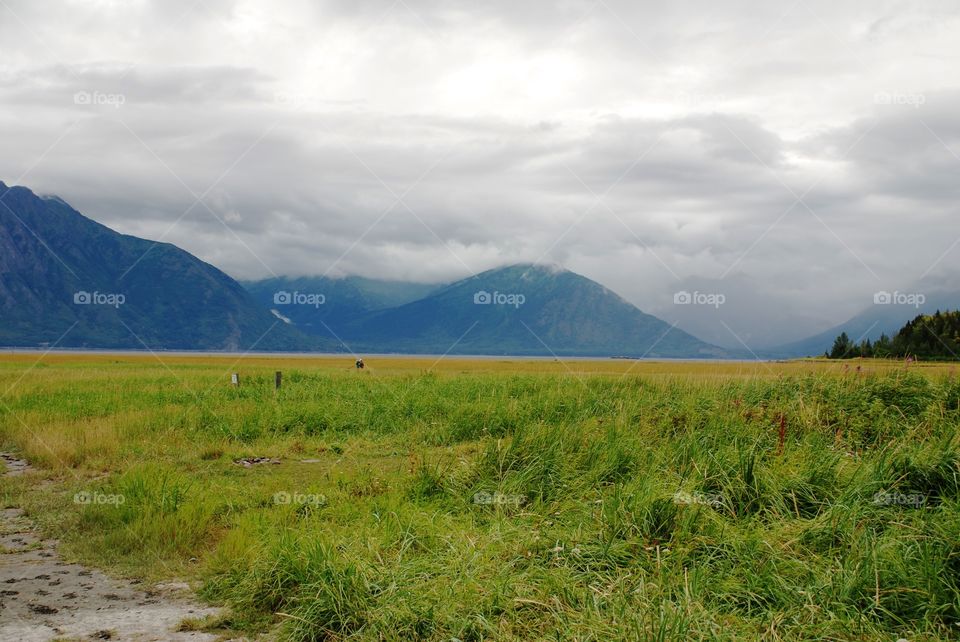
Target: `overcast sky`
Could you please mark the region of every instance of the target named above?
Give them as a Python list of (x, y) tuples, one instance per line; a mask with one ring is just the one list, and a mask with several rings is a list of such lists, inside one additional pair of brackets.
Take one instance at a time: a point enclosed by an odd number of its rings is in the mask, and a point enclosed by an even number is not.
[[(511, 262), (554, 262), (595, 279), (644, 309), (727, 345), (800, 338), (839, 323), (870, 304), (877, 290), (910, 290), (919, 281), (958, 273), (960, 261), (960, 3), (857, 1), (650, 2), (634, 0), (575, 0), (556, 2), (417, 0), (331, 1), (139, 0), (0, 0), (0, 180), (64, 198), (83, 213), (122, 232), (172, 242), (240, 278), (319, 274), (448, 281)], [(672, 298), (680, 290), (725, 294), (722, 309), (677, 309)]]

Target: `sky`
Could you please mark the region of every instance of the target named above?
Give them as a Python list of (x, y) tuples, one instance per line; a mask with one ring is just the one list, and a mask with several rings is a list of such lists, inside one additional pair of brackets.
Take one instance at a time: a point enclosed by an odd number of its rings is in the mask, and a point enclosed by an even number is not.
[[(331, 1), (167, 0), (0, 0), (0, 180), (62, 197), (86, 215), (119, 231), (176, 244), (241, 280), (284, 275), (346, 275), (443, 283), (519, 261), (556, 264), (598, 281), (641, 308), (721, 346), (763, 346), (804, 337), (836, 325), (872, 304), (877, 291), (910, 292), (951, 279), (960, 269), (960, 6), (950, 1), (649, 2), (638, 0), (501, 1), (411, 0)], [(681, 292), (699, 296), (704, 305), (676, 305)]]

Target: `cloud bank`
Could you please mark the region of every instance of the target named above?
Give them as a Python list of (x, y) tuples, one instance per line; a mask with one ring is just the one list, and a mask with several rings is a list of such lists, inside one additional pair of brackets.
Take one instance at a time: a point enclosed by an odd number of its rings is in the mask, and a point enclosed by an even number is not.
[[(924, 278), (948, 278), (959, 269), (960, 93), (955, 72), (960, 54), (960, 7), (950, 2), (877, 2), (661, 3), (606, 0), (541, 3), (390, 0), (268, 3), (233, 0), (37, 2), (4, 0), (0, 4), (0, 180), (59, 195), (90, 217), (123, 232), (175, 243), (239, 278), (324, 274), (448, 281), (506, 263), (552, 261), (599, 281), (646, 310), (723, 346), (766, 345), (821, 331), (869, 305), (873, 292), (907, 288)], [(722, 308), (673, 305), (677, 291), (725, 294)]]

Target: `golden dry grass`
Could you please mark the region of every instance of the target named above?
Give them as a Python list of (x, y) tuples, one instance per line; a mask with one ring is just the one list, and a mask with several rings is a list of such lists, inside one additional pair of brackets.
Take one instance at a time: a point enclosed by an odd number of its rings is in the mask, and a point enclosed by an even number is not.
[[(802, 359), (783, 361), (723, 361), (661, 360), (639, 361), (623, 359), (570, 359), (497, 357), (374, 356), (365, 358), (365, 373), (388, 375), (431, 371), (441, 373), (537, 373), (591, 375), (625, 375), (688, 376), (697, 378), (768, 377), (814, 373), (850, 374), (860, 368), (863, 373), (883, 373), (903, 369), (936, 375), (954, 372), (957, 364), (937, 362), (907, 364), (899, 360), (848, 360)], [(180, 353), (132, 354), (123, 353), (113, 354), (11, 352), (0, 354), (0, 369), (7, 367), (24, 374), (24, 369), (43, 364), (91, 369), (107, 369), (116, 373), (118, 369), (145, 367), (195, 368), (207, 371), (242, 372), (246, 369), (259, 372), (288, 369), (341, 371), (354, 369), (352, 355), (189, 355)]]

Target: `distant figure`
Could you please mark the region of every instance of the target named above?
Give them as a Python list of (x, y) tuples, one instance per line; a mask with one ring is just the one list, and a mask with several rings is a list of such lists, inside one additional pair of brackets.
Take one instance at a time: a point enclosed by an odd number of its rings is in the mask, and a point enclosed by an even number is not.
[(364, 362), (362, 358), (358, 358), (356, 361), (356, 368), (358, 369), (362, 369), (365, 367)]

